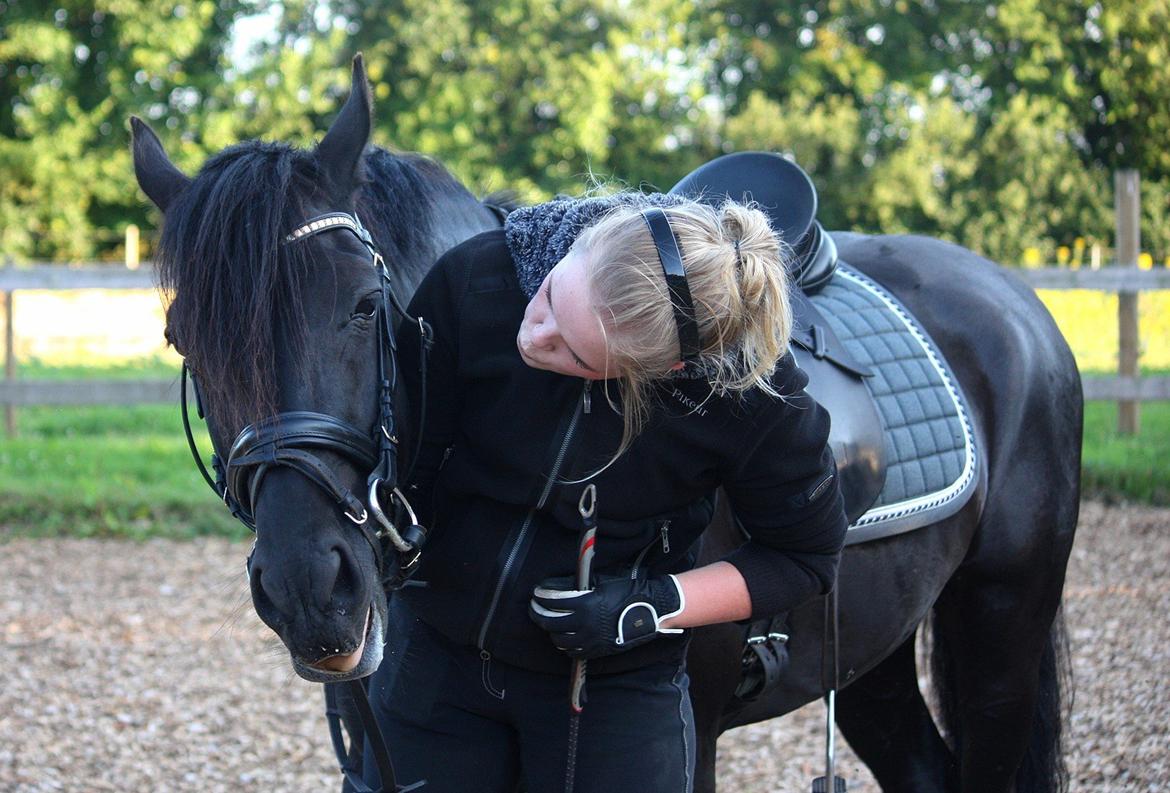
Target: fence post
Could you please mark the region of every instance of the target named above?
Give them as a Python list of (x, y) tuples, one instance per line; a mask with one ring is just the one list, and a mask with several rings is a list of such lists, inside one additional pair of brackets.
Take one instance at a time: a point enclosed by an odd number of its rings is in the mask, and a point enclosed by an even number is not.
[(136, 224), (130, 224), (126, 227), (125, 234), (125, 266), (132, 271), (138, 269), (140, 263), (139, 254), (139, 245), (140, 231)]
[[(4, 338), (4, 376), (9, 385), (12, 385), (15, 379), (14, 308), (14, 291), (10, 290), (2, 291), (5, 321)], [(7, 437), (14, 437), (16, 432), (15, 406), (10, 403), (6, 403), (4, 408), (5, 420), (5, 430)], [(5, 266), (11, 266), (11, 259), (5, 261)]]
[[(1120, 169), (1114, 173), (1115, 191), (1115, 216), (1117, 265), (1136, 267), (1140, 251), (1140, 180), (1138, 170)], [(1119, 351), (1118, 372), (1120, 376), (1136, 378), (1139, 373), (1138, 362), (1140, 349), (1138, 315), (1138, 292), (1121, 290), (1118, 294)], [(1129, 435), (1137, 435), (1140, 423), (1140, 403), (1135, 400), (1118, 401), (1118, 433)]]

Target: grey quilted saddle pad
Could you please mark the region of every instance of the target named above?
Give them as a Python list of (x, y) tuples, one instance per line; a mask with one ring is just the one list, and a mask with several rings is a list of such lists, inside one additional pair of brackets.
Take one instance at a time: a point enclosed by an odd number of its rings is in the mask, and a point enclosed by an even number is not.
[(951, 370), (923, 328), (888, 291), (861, 273), (841, 263), (831, 281), (810, 298), (853, 357), (875, 373), (865, 379), (882, 419), (887, 470), (884, 484), (873, 506), (851, 525), (846, 539), (849, 544), (908, 531), (938, 521), (957, 512), (974, 490), (978, 462), (969, 411)]

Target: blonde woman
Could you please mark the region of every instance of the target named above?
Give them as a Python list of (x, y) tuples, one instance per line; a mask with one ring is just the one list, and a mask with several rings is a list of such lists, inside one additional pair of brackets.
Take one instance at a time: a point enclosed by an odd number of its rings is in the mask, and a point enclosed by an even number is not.
[[(421, 375), (407, 384), (414, 400), (427, 399), (425, 430), (411, 488), (433, 530), (416, 580), (393, 597), (385, 659), (372, 680), (371, 695), (401, 779), (433, 791), (580, 791), (690, 791), (695, 757), (685, 655), (689, 627), (780, 613), (830, 588), (847, 528), (828, 439), (829, 415), (803, 391), (807, 379), (786, 349), (791, 324), (782, 247), (761, 210), (734, 203), (712, 206), (671, 196), (626, 194), (607, 198), (563, 199), (513, 212), (503, 229), (480, 234), (444, 255), (420, 287), (409, 310), (432, 324), (437, 339)], [(696, 568), (697, 545), (721, 486), (748, 534), (743, 546), (723, 560)], [(595, 485), (598, 528), (591, 589), (578, 591), (573, 579), (581, 521), (577, 504), (587, 485)], [(574, 659), (589, 659), (587, 697), (572, 758), (569, 750), (568, 679)], [(421, 371), (413, 328), (402, 328), (398, 346), (406, 375)]]

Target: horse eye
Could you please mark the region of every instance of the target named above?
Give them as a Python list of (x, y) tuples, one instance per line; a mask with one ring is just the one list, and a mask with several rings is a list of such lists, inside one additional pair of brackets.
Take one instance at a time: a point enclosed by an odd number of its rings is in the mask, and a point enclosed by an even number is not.
[(377, 310), (377, 303), (373, 297), (364, 297), (358, 304), (355, 309), (353, 317), (373, 317)]

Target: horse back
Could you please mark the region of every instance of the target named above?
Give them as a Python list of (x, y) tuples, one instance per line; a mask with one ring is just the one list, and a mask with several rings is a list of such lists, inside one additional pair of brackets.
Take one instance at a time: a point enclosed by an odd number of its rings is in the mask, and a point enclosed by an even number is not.
[[(841, 259), (886, 288), (904, 304), (931, 336), (950, 366), (968, 402), (982, 464), (978, 498), (994, 508), (982, 528), (974, 553), (999, 570), (1016, 565), (1027, 566), (1054, 539), (1014, 529), (1012, 515), (1047, 509), (1063, 514), (1079, 504), (1079, 478), (1083, 417), (1082, 389), (1075, 359), (1052, 317), (1033, 290), (1008, 269), (956, 244), (919, 236), (876, 236), (836, 234)], [(1058, 520), (1064, 546), (1070, 543), (1076, 515)]]

